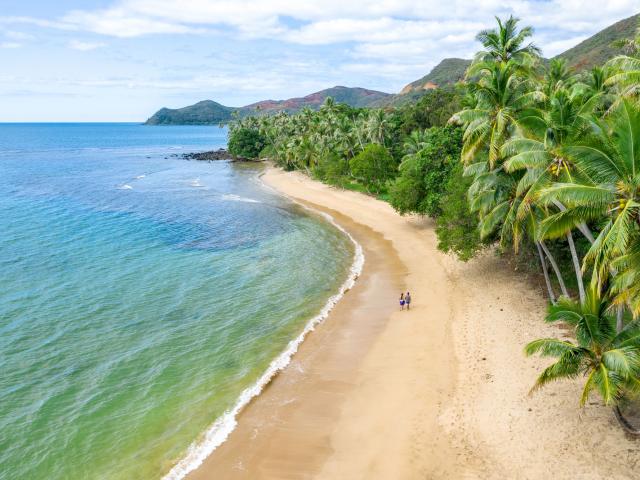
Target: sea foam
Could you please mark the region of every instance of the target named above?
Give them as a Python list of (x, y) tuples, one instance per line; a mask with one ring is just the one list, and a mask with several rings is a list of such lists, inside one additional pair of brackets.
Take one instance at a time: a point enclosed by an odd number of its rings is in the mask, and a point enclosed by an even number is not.
[(234, 201), (250, 203), (262, 203), (258, 200), (256, 200), (251, 198), (243, 197), (238, 195), (232, 194), (223, 194), (222, 197), (225, 200), (230, 201)]
[(320, 313), (310, 319), (303, 330), (297, 337), (290, 341), (284, 351), (272, 361), (261, 377), (251, 386), (242, 391), (234, 406), (217, 419), (206, 431), (203, 438), (191, 444), (183, 458), (164, 476), (162, 480), (181, 480), (189, 473), (199, 467), (210, 454), (225, 441), (237, 425), (237, 417), (244, 407), (248, 405), (252, 399), (259, 395), (272, 379), (290, 363), (292, 358), (307, 335), (326, 319), (333, 308), (338, 302), (354, 285), (361, 273), (365, 261), (365, 257), (361, 245), (353, 238), (351, 234), (338, 224), (332, 216), (326, 213), (318, 211), (307, 206), (299, 204), (304, 208), (322, 216), (335, 227), (346, 235), (353, 244), (355, 248), (353, 260), (348, 277), (341, 286), (338, 292), (329, 298)]

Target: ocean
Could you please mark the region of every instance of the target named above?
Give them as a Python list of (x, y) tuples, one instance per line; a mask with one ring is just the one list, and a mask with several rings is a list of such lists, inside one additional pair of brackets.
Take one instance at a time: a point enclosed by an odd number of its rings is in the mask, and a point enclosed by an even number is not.
[(182, 153), (225, 147), (227, 129), (208, 126), (151, 127), (135, 124), (0, 124), (0, 479), (179, 479), (232, 431), (237, 411), (286, 363), (307, 330), (322, 319), (359, 268), (359, 249), (346, 233), (323, 216), (307, 210), (272, 192), (259, 182), (259, 165), (184, 160)]

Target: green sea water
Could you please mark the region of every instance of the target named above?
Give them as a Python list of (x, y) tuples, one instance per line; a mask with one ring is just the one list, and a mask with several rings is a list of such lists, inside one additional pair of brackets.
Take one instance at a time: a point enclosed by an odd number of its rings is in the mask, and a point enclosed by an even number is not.
[(226, 131), (210, 127), (147, 127), (130, 124), (0, 125), (0, 479), (158, 479), (172, 472), (170, 478), (178, 478), (233, 427), (233, 409), (241, 398), (258, 392), (254, 386), (277, 361), (287, 363), (281, 355), (321, 311), (349, 276), (355, 249), (348, 237), (321, 217), (302, 209), (263, 187), (258, 180), (259, 169), (220, 162), (208, 163), (182, 160), (176, 153), (224, 146)]

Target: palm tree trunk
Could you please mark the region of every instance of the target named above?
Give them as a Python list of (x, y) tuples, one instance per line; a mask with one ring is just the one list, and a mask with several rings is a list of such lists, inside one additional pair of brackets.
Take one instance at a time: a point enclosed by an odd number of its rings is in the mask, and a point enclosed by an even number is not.
[(585, 300), (585, 293), (583, 281), (581, 268), (577, 253), (573, 239), (572, 232), (567, 232), (567, 238), (569, 245), (575, 271), (577, 283), (578, 283), (579, 294), (581, 305)]
[(352, 121), (353, 121), (354, 125), (356, 125), (354, 129), (361, 151), (362, 150), (364, 149), (364, 144), (362, 138), (361, 132), (356, 123), (355, 117)]
[[(584, 221), (576, 226), (589, 242), (592, 244), (595, 242), (595, 238), (589, 228)], [(562, 211), (566, 211), (567, 209), (562, 203), (557, 200), (553, 200), (554, 205)]]
[(623, 415), (618, 405), (613, 407), (615, 416), (619, 423), (622, 428), (629, 434), (634, 437), (640, 437), (640, 431), (631, 424)]
[(555, 295), (551, 284), (545, 257), (544, 256), (543, 251), (541, 247), (539, 242), (535, 242), (538, 251), (539, 257), (544, 275), (545, 281), (551, 303), (555, 304), (556, 302)]
[(586, 224), (585, 222), (581, 222), (581, 223), (577, 225), (577, 227), (580, 231), (590, 243), (591, 244), (595, 243), (595, 239), (592, 233), (589, 228)]
[(551, 253), (546, 246), (544, 242), (540, 241), (540, 245), (547, 257), (555, 273), (559, 283), (563, 296), (570, 298), (567, 290), (561, 273), (555, 259)]
[(619, 334), (623, 329), (623, 311), (624, 311), (623, 307), (619, 307), (617, 310), (616, 315), (616, 330)]

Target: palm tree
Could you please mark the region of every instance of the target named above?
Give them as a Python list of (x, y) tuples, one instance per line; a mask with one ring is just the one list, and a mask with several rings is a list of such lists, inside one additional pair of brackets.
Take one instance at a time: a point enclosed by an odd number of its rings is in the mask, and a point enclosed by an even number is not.
[(340, 115), (335, 118), (332, 135), (335, 147), (343, 152), (348, 159), (356, 155), (356, 141), (353, 132), (353, 124), (347, 117)]
[(371, 143), (376, 143), (386, 147), (386, 139), (389, 126), (389, 121), (385, 112), (381, 109), (377, 109), (370, 112), (366, 120), (366, 124), (367, 136)]
[(575, 80), (572, 70), (565, 59), (557, 58), (553, 58), (550, 62), (547, 68), (544, 81), (545, 85), (545, 93), (549, 96), (560, 87), (569, 87)]
[(573, 178), (573, 182), (557, 182), (541, 191), (539, 197), (541, 202), (548, 204), (558, 201), (566, 206), (566, 210), (552, 215), (543, 222), (543, 227), (547, 232), (562, 231), (588, 221), (602, 222), (600, 232), (585, 257), (583, 268), (593, 264), (592, 279), (600, 289), (605, 288), (613, 261), (630, 253), (632, 247), (638, 240), (640, 221), (640, 106), (624, 99), (606, 117), (604, 121), (592, 120), (592, 133), (561, 148), (563, 157), (570, 159), (579, 175)]
[(493, 29), (487, 29), (479, 32), (476, 38), (486, 49), (480, 52), (476, 56), (476, 61), (494, 61), (506, 63), (512, 60), (520, 64), (525, 64), (541, 54), (540, 49), (532, 43), (525, 44), (526, 40), (533, 35), (533, 28), (528, 26), (518, 30), (518, 25), (519, 19), (511, 16), (504, 22), (496, 16), (498, 27)]
[(334, 98), (329, 96), (327, 97), (326, 97), (321, 107), (321, 111), (325, 112), (330, 115), (328, 116), (335, 115), (337, 112), (337, 105)]
[(561, 298), (557, 305), (550, 305), (545, 321), (550, 322), (561, 321), (574, 327), (577, 343), (553, 338), (545, 338), (533, 341), (525, 347), (525, 354), (529, 356), (537, 353), (546, 357), (556, 357), (557, 361), (543, 370), (531, 391), (533, 391), (555, 380), (586, 377), (579, 405), (584, 406), (593, 390), (597, 391), (606, 405), (616, 405), (624, 398), (640, 391), (640, 330), (636, 322), (631, 323), (621, 333), (616, 333), (616, 321), (613, 315), (609, 315), (610, 305), (600, 295), (596, 288), (590, 288), (584, 302), (576, 302), (566, 298)]
[(479, 78), (468, 86), (475, 101), (472, 105), (457, 113), (452, 117), (451, 121), (465, 126), (463, 142), (462, 160), (467, 164), (471, 163), (483, 150), (488, 149), (489, 154), (488, 159), (491, 169), (495, 168), (499, 158), (499, 151), (503, 143), (509, 138), (517, 124), (519, 112), (529, 106), (540, 94), (527, 89), (532, 67), (541, 52), (533, 43), (525, 44), (526, 39), (532, 35), (533, 29), (528, 26), (518, 30), (519, 19), (510, 16), (506, 21), (496, 18), (499, 27), (482, 31), (476, 36), (486, 49), (479, 52), (466, 74), (467, 79)]
[[(521, 220), (529, 216), (531, 208), (540, 208), (535, 199), (540, 191), (555, 181), (573, 182), (580, 173), (575, 171), (571, 162), (562, 151), (565, 144), (580, 138), (590, 131), (590, 116), (598, 104), (599, 96), (586, 93), (583, 88), (577, 85), (568, 90), (564, 85), (568, 79), (555, 83), (542, 109), (530, 109), (524, 113), (520, 121), (525, 136), (512, 138), (503, 145), (501, 154), (507, 159), (504, 163), (505, 170), (510, 173), (526, 170), (519, 182), (517, 190), (521, 198), (515, 220)], [(552, 234), (544, 228), (537, 229), (537, 242), (548, 238), (565, 237), (569, 245), (581, 301), (585, 296), (581, 267), (571, 230), (574, 226), (565, 226)], [(585, 223), (581, 222), (577, 227), (593, 243), (593, 236)], [(556, 200), (553, 206), (561, 211), (566, 210), (563, 204)], [(539, 220), (547, 215), (538, 215)]]
[(527, 91), (526, 80), (520, 75), (516, 64), (511, 60), (505, 63), (479, 63), (469, 68), (468, 75), (480, 75), (477, 83), (468, 86), (476, 100), (476, 104), (455, 114), (450, 121), (465, 126), (463, 140), (462, 161), (467, 164), (474, 162), (481, 152), (487, 150), (490, 167), (494, 168), (501, 160), (500, 149), (504, 143), (514, 132), (518, 125), (518, 119), (523, 111), (541, 96), (536, 92)]
[(477, 212), (479, 216), (479, 231), (481, 239), (485, 239), (500, 227), (500, 242), (504, 247), (510, 240), (516, 253), (525, 234), (534, 240), (541, 264), (550, 300), (554, 304), (556, 299), (549, 277), (546, 262), (548, 260), (555, 274), (563, 296), (569, 296), (563, 277), (558, 264), (550, 250), (536, 232), (541, 220), (546, 213), (537, 207), (530, 207), (523, 209), (523, 195), (526, 200), (526, 175), (519, 177), (506, 173), (502, 167), (487, 172), (483, 164), (475, 164), (467, 168), (466, 173), (474, 172), (475, 178), (468, 191), (469, 207), (471, 212)]
[(585, 83), (588, 89), (588, 91), (591, 95), (602, 94), (609, 94), (609, 89), (607, 82), (608, 79), (611, 75), (611, 69), (607, 67), (594, 66), (587, 76)]
[(623, 54), (615, 57), (607, 62), (607, 66), (614, 69), (615, 73), (608, 78), (607, 84), (619, 86), (622, 97), (631, 97), (640, 94), (640, 23), (633, 39), (626, 39), (614, 42), (613, 46), (623, 49)]
[(421, 150), (426, 146), (427, 134), (425, 130), (413, 130), (405, 139), (403, 146), (403, 152), (407, 155), (413, 155), (417, 153)]
[(625, 55), (640, 55), (640, 21), (639, 25), (636, 30), (634, 38), (630, 39), (622, 39), (612, 42), (612, 46), (616, 48), (620, 48)]

